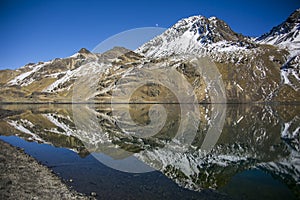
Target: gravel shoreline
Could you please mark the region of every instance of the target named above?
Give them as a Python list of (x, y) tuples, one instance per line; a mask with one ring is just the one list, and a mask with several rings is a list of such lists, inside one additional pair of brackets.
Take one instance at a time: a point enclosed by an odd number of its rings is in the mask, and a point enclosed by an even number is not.
[(95, 199), (85, 195), (69, 189), (68, 186), (63, 183), (59, 177), (52, 173), (50, 169), (38, 163), (35, 159), (28, 155), (24, 153), (22, 149), (14, 147), (0, 140), (0, 199), (16, 199), (20, 200), (24, 199), (41, 199), (45, 200), (52, 199)]

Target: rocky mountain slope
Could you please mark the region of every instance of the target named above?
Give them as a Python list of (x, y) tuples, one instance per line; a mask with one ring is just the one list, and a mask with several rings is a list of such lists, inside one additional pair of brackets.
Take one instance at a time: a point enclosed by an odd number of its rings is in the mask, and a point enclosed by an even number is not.
[(289, 16), (284, 22), (279, 25), (275, 27), (269, 32), (256, 39), (256, 43), (274, 45), (281, 49), (285, 49), (289, 52), (286, 63), (281, 67), (281, 75), (283, 84), (279, 91), (279, 95), (277, 99), (285, 99), (285, 96), (289, 94), (293, 89), (299, 93), (300, 83), (299, 85), (300, 75), (300, 9), (298, 9)]
[[(175, 69), (183, 75), (193, 87), (199, 102), (213, 102), (210, 95), (214, 89), (213, 82), (208, 81), (204, 74), (198, 73), (191, 61), (191, 57), (208, 58), (215, 65), (223, 85), (227, 102), (235, 103), (256, 102), (300, 102), (299, 63), (299, 57), (297, 53), (299, 42), (299, 9), (282, 24), (274, 28), (268, 33), (255, 40), (236, 33), (223, 21), (215, 17), (207, 18), (200, 16), (193, 16), (179, 21), (173, 26), (160, 35), (143, 45), (134, 52), (118, 47), (102, 54), (94, 54), (83, 48), (71, 57), (33, 64), (29, 64), (17, 70), (10, 70), (0, 71), (0, 84), (0, 102), (86, 102), (90, 101), (105, 102), (110, 102), (112, 94), (116, 87), (117, 81), (129, 75), (128, 82), (135, 83), (140, 69), (145, 69), (153, 67), (164, 69)], [(162, 86), (154, 87), (144, 86), (139, 93), (138, 101), (156, 101), (151, 91), (156, 90), (161, 94), (156, 97), (162, 99), (168, 94)], [(207, 71), (208, 67), (198, 65), (201, 69)]]

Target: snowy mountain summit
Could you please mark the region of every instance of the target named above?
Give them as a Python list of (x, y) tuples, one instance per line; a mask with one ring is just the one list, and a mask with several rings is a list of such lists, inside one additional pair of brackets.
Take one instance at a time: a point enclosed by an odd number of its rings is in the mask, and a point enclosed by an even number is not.
[(135, 51), (146, 56), (155, 57), (161, 57), (180, 54), (185, 53), (190, 54), (207, 53), (213, 51), (234, 51), (240, 49), (244, 49), (252, 47), (256, 45), (248, 38), (240, 34), (235, 33), (225, 22), (215, 17), (206, 18), (206, 17), (200, 15), (198, 16), (193, 16), (183, 19), (179, 21), (165, 32), (161, 35), (146, 43)]

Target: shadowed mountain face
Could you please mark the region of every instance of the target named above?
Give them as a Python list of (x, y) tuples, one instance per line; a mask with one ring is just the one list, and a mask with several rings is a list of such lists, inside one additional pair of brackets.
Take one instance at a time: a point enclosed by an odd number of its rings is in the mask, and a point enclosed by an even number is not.
[[(84, 102), (90, 101), (109, 102), (119, 80), (131, 76), (127, 81), (134, 83), (139, 75), (139, 69), (153, 69), (158, 67), (165, 70), (174, 69), (183, 74), (185, 79), (193, 86), (199, 102), (213, 102), (209, 94), (214, 89), (206, 79), (205, 74), (200, 74), (195, 71), (195, 66), (191, 66), (190, 62), (192, 58), (205, 58), (210, 60), (217, 68), (220, 73), (218, 77), (224, 84), (227, 102), (299, 102), (300, 97), (299, 92), (299, 10), (296, 10), (287, 20), (256, 40), (236, 33), (223, 21), (215, 17), (207, 18), (200, 16), (193, 16), (179, 21), (165, 32), (143, 45), (134, 52), (121, 47), (116, 47), (102, 54), (94, 54), (83, 48), (74, 55), (67, 58), (59, 58), (47, 62), (31, 63), (17, 70), (6, 70), (0, 71), (0, 102)], [(162, 90), (160, 94), (166, 94), (163, 88), (152, 88), (144, 88), (144, 93), (138, 98), (146, 102), (152, 101), (153, 92), (145, 90)], [(202, 65), (197, 68), (209, 69), (209, 66)]]
[[(151, 137), (144, 137), (134, 134), (138, 132), (139, 128), (151, 124), (149, 120), (150, 104), (138, 105), (134, 104), (129, 107), (130, 115), (136, 126), (130, 126), (131, 122), (126, 120), (122, 115), (118, 116), (113, 114), (128, 108), (123, 105), (119, 105), (112, 110), (109, 105), (2, 105), (0, 113), (0, 135), (16, 135), (30, 141), (36, 141), (70, 149), (78, 153), (83, 157), (91, 153), (102, 153), (117, 160), (122, 160), (133, 156), (144, 163), (161, 172), (181, 186), (189, 189), (198, 191), (204, 188), (224, 188), (235, 175), (249, 169), (258, 168), (268, 173), (288, 186), (298, 197), (300, 193), (298, 186), (300, 174), (299, 167), (299, 106), (279, 106), (275, 107), (255, 105), (251, 106), (244, 105), (223, 107), (226, 105), (214, 107), (216, 105), (199, 106), (200, 115), (196, 133), (190, 127), (189, 121), (180, 120), (185, 117), (180, 115), (180, 105), (167, 104), (163, 105), (166, 111), (167, 119), (161, 130)], [(120, 128), (119, 124), (128, 124), (126, 129)], [(217, 121), (223, 121), (223, 126), (219, 129), (214, 129), (221, 126)], [(180, 129), (183, 125), (185, 129), (182, 136)], [(213, 134), (214, 139), (208, 137)]]

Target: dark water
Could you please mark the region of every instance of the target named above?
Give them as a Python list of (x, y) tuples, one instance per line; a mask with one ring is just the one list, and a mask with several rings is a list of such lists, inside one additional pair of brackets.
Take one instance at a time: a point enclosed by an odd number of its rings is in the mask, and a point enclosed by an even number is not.
[(113, 107), (105, 105), (0, 105), (0, 139), (19, 147), (24, 148), (26, 152), (50, 168), (76, 190), (88, 194), (95, 191), (100, 199), (300, 199), (300, 149), (299, 145), (300, 119), (300, 106), (287, 105), (199, 105), (196, 113), (189, 105), (162, 105), (156, 106), (144, 104), (145, 105), (118, 105)]

